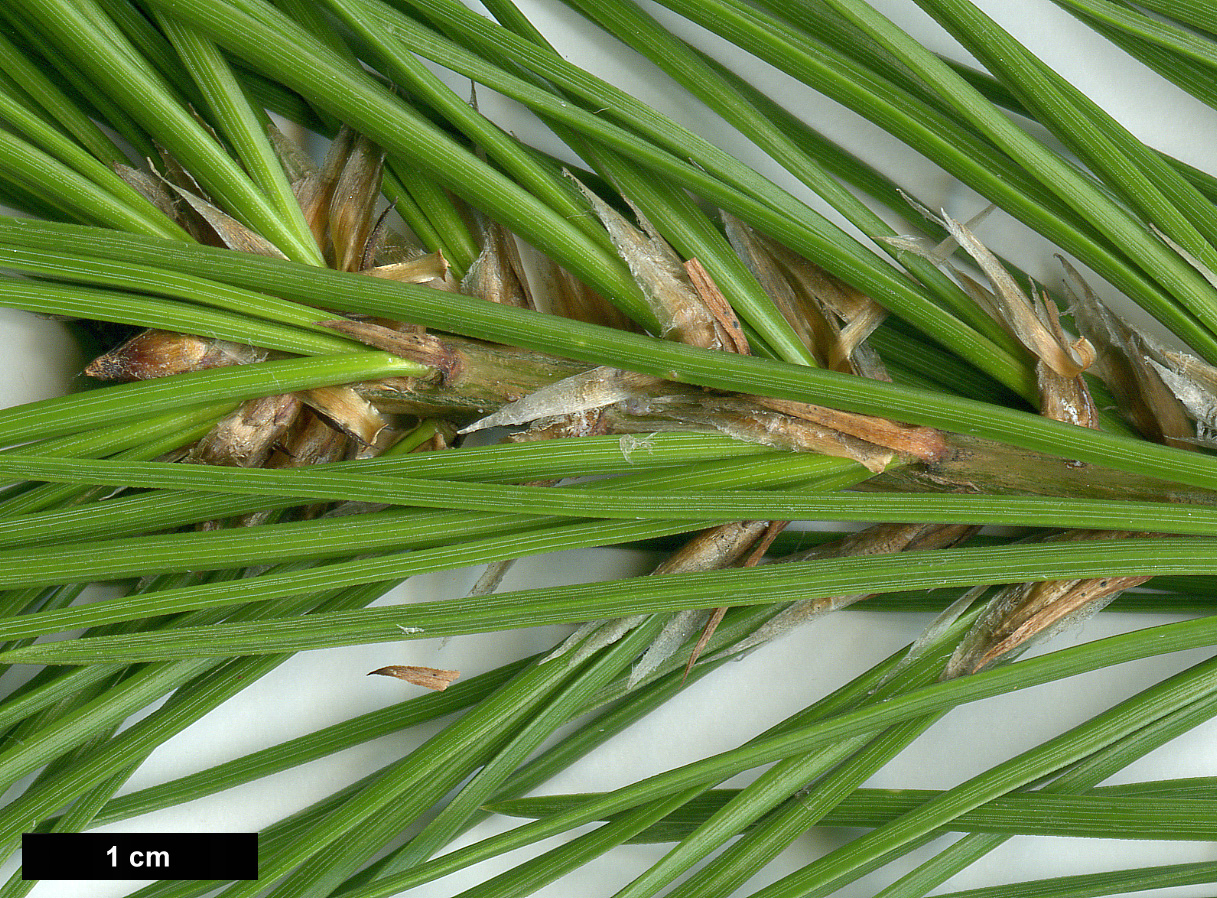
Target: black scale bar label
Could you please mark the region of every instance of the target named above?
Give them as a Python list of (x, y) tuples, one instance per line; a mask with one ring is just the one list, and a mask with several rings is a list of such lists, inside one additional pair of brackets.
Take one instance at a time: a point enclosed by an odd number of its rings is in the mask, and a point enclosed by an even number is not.
[(22, 878), (26, 880), (113, 880), (140, 879), (163, 880), (256, 880), (258, 876), (258, 833), (126, 833), (118, 834), (78, 833), (28, 834), (22, 836)]

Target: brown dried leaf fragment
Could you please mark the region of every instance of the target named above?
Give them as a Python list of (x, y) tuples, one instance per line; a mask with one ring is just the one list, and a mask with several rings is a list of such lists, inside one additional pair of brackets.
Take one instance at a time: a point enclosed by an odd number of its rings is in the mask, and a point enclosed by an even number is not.
[(393, 677), (435, 691), (443, 691), (460, 676), (460, 671), (438, 669), (422, 667), (391, 665), (369, 672), (369, 676), (375, 675)]
[(708, 349), (723, 349), (725, 342), (715, 319), (697, 294), (677, 254), (636, 209), (636, 213), (643, 230), (637, 228), (623, 216), (575, 179), (640, 288), (660, 326), (662, 336), (685, 344)]
[(1077, 288), (1076, 293), (1067, 282), (1066, 291), (1072, 304), (1071, 310), (1078, 327), (1096, 348), (1096, 359), (1093, 369), (1108, 387), (1122, 412), (1145, 437), (1178, 448), (1195, 449), (1193, 425), (1184, 406), (1167, 385), (1158, 371), (1149, 361), (1150, 351), (1141, 337), (1106, 307), (1068, 260), (1058, 255), (1058, 259)]
[[(1151, 576), (1061, 580), (1014, 584), (998, 591), (969, 633), (961, 642), (947, 665), (943, 678), (951, 678), (979, 671), (1026, 649), (1031, 643), (1053, 635), (1069, 624), (1074, 624), (1099, 611), (1123, 591), (1145, 583)], [(1054, 542), (1146, 538), (1153, 535), (1123, 531), (1070, 531), (1052, 538)]]
[[(261, 467), (269, 469), (290, 469), (342, 460), (346, 456), (349, 443), (348, 438), (306, 407), (301, 409), (287, 434), (277, 442), (271, 455)], [(320, 502), (295, 508), (291, 516), (298, 520), (312, 520), (333, 506), (331, 503)], [(237, 526), (256, 526), (270, 521), (274, 512), (265, 511), (252, 513), (237, 520)]]
[(211, 230), (218, 244), (234, 251), (285, 259), (285, 255), (272, 243), (208, 201), (186, 189), (175, 185), (171, 185), (178, 194)]
[(719, 326), (720, 335), (723, 339), (725, 351), (746, 355), (750, 355), (750, 348), (739, 319), (711, 276), (698, 259), (694, 258), (686, 261), (684, 267), (694, 288), (704, 304)]
[[(777, 537), (790, 521), (766, 521), (763, 530), (755, 540), (748, 553), (737, 566), (744, 568), (756, 566)], [(692, 650), (683, 674), (686, 679), (728, 610), (728, 606), (720, 606), (713, 610)]]
[(267, 120), (267, 134), (272, 147), (294, 192), (300, 182), (310, 178), (316, 179), (319, 175), (319, 169), (312, 157), (293, 139), (286, 134), (272, 121)]
[[(1088, 388), (1081, 374), (1070, 377), (1059, 374), (1041, 360), (1036, 363), (1037, 384), (1040, 396), (1040, 414), (1048, 418), (1092, 429), (1099, 429), (1098, 413)], [(1040, 316), (1060, 346), (1067, 345), (1067, 340), (1060, 323), (1059, 312), (1056, 306), (1046, 294), (1040, 296)]]
[(511, 233), (498, 222), (484, 219), (482, 231), (482, 249), (459, 285), (461, 292), (492, 302), (519, 308), (536, 309), (525, 272), (519, 249)]
[(711, 428), (739, 440), (791, 451), (807, 451), (854, 460), (876, 474), (883, 471), (894, 457), (894, 452), (837, 430), (765, 408), (748, 399), (708, 397), (692, 400), (684, 397), (662, 397), (652, 400), (638, 399), (622, 402), (604, 411), (613, 417), (613, 432), (680, 430)]
[(450, 274), (449, 263), (439, 251), (410, 260), (360, 269), (362, 273), (375, 277), (396, 281), (402, 283), (418, 284), (450, 292), (456, 292), (457, 286)]
[(822, 342), (819, 350), (831, 369), (879, 380), (890, 380), (878, 356), (864, 342), (888, 315), (887, 310), (868, 296), (842, 281), (779, 242), (759, 233), (754, 236), (777, 263), (798, 298), (801, 308), (816, 310), (809, 320), (817, 323), (823, 321), (823, 328), (815, 328)]
[(150, 329), (139, 334), (94, 360), (84, 371), (88, 376), (105, 380), (142, 380), (190, 371), (252, 363), (265, 359), (266, 351), (245, 345), (193, 335)]
[[(1027, 297), (1014, 279), (995, 256), (967, 227), (944, 214), (944, 220), (952, 236), (976, 262), (996, 291), (990, 295), (988, 309), (999, 322), (1003, 323), (1022, 344), (1054, 372), (1065, 377), (1074, 377), (1087, 369), (1094, 359), (1094, 349), (1083, 336), (1072, 342), (1058, 340), (1050, 322), (1045, 320), (1046, 309)], [(965, 287), (976, 296), (979, 285), (967, 277)]]
[(235, 411), (220, 421), (199, 442), (191, 452), (188, 461), (196, 463), (240, 467), (260, 467), (265, 463), (275, 445), (291, 427), (301, 407), (300, 401), (293, 393), (247, 400)]
[(363, 446), (375, 445), (378, 435), (388, 426), (388, 421), (375, 407), (352, 388), (347, 386), (317, 388), (301, 391), (298, 395), (302, 401), (324, 417), (345, 434)]
[(1217, 429), (1217, 369), (1190, 354), (1160, 348), (1156, 354), (1163, 360), (1150, 359), (1150, 364), (1196, 422), (1196, 441), (1206, 445), (1215, 445), (1214, 433)]
[(380, 196), (385, 152), (360, 134), (352, 144), (344, 165), (333, 186), (328, 212), (329, 230), (335, 257), (334, 267), (343, 271), (357, 271), (362, 265), (365, 249), (375, 221), (375, 206)]
[(951, 450), (943, 433), (933, 428), (902, 424), (879, 417), (845, 412), (825, 407), (792, 401), (762, 397), (751, 397), (759, 404), (773, 410), (818, 424), (908, 456), (931, 462), (941, 459)]
[(339, 460), (345, 456), (348, 438), (311, 410), (306, 408), (301, 411), (289, 433), (280, 443), (276, 451), (263, 467), (275, 469), (297, 468)]
[(114, 164), (115, 173), (174, 222), (181, 218), (177, 202), (165, 181), (154, 174), (122, 164)]
[(509, 434), (506, 440), (510, 442), (529, 442), (605, 435), (611, 432), (610, 423), (600, 409), (585, 412), (565, 415), (556, 419), (543, 419), (534, 423), (525, 431)]
[(318, 246), (324, 252), (329, 243), (329, 211), (336, 183), (346, 163), (357, 133), (343, 125), (332, 141), (320, 170), (306, 175), (299, 181), (293, 183), (293, 190), (308, 225)]

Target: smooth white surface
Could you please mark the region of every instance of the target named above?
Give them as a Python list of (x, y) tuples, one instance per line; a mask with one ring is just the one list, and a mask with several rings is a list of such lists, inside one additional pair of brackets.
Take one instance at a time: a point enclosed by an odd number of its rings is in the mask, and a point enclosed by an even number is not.
[[(546, 793), (612, 788), (741, 742), (846, 681), (917, 635), (927, 617), (844, 612), (810, 626), (709, 677), (543, 788)], [(400, 700), (416, 689), (397, 681), (364, 676), (370, 669), (393, 663), (458, 668), (467, 676), (552, 645), (565, 631), (553, 628), (439, 641), (427, 640), (301, 654), (153, 754), (126, 789), (138, 789)], [(1188, 652), (1142, 662), (956, 710), (872, 780), (881, 787), (947, 787), (1061, 731), (1202, 657)], [(1212, 141), (1217, 116), (1128, 59), (1044, 0), (988, 0), (979, 4), (1142, 137), (1196, 165), (1217, 172)], [(249, 786), (111, 828), (126, 831), (246, 830), (261, 827), (388, 763), (437, 730), (435, 725), (378, 741)], [(915, 189), (923, 199), (965, 219), (984, 205), (974, 195), (879, 131), (753, 59), (743, 61), (736, 51), (658, 11), (662, 19), (730, 61), (756, 83)], [(604, 39), (558, 3), (539, 0), (525, 5), (569, 57), (709, 135), (754, 166), (771, 169), (764, 158), (700, 105), (668, 87), (650, 65)], [(1150, 864), (1217, 859), (1217, 846), (1189, 843), (1171, 844), (1017, 838), (949, 883), (949, 888)], [(9, 405), (68, 389), (77, 361), (59, 326), (6, 311), (0, 314), (0, 404)], [(502, 588), (506, 589), (643, 572), (658, 559), (616, 550), (569, 553), (519, 564)], [(663, 846), (622, 848), (537, 894), (550, 898), (608, 896), (664, 853)], [(1217, 773), (1217, 725), (1208, 724), (1122, 773), (1122, 781)], [(1047, 280), (1059, 278), (1049, 247), (999, 213), (987, 220), (981, 237)], [(816, 829), (742, 890), (746, 894), (841, 844), (851, 833)], [(479, 571), (469, 570), (417, 579), (387, 597), (392, 602), (459, 596), (472, 585)], [(451, 896), (522, 859), (516, 854), (410, 892), (420, 898)], [(34, 889), (38, 898), (107, 898), (128, 893), (128, 883), (47, 882)], [(938, 50), (953, 45), (908, 2), (877, 0), (876, 5)], [(1164, 621), (1160, 617), (1105, 615), (1058, 639), (1052, 647)], [(844, 889), (843, 895), (865, 897), (951, 841), (947, 837)], [(480, 90), (480, 107), (519, 134), (533, 134), (536, 126), (516, 105)], [(497, 819), (461, 839), (467, 843), (509, 824)], [(1198, 887), (1159, 893), (1177, 896), (1209, 894)], [(773, 173), (782, 184), (805, 194), (787, 175)]]

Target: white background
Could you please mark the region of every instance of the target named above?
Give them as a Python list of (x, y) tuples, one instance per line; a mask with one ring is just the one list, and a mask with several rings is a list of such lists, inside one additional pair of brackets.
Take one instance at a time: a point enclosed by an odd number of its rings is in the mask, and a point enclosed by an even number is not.
[[(607, 789), (738, 744), (839, 685), (916, 636), (928, 620), (925, 616), (842, 612), (720, 670), (543, 788), (548, 792)], [(418, 690), (398, 681), (364, 676), (371, 669), (393, 663), (459, 668), (466, 677), (552, 645), (565, 631), (548, 629), (455, 639), (445, 645), (428, 640), (304, 653), (154, 753), (126, 788), (136, 790), (394, 702)], [(1068, 727), (1203, 657), (1185, 652), (957, 709), (874, 778), (873, 786), (946, 788)], [(989, 0), (978, 4), (1144, 140), (1206, 170), (1217, 171), (1211, 139), (1217, 116), (1111, 47), (1052, 4), (1038, 0)], [(383, 739), (250, 786), (113, 827), (115, 831), (226, 831), (259, 829), (400, 756), (438, 728), (430, 727)], [(941, 171), (836, 105), (659, 10), (660, 17), (736, 68), (793, 110), (909, 186), (923, 199), (964, 219), (984, 204)], [(767, 168), (765, 158), (700, 105), (670, 87), (652, 66), (605, 38), (557, 2), (524, 3), (547, 34), (575, 60), (715, 139), (754, 166)], [(1150, 864), (1217, 859), (1214, 845), (1016, 838), (950, 882), (954, 890), (1007, 881)], [(59, 325), (0, 311), (0, 404), (10, 405), (71, 389), (80, 360)], [(658, 560), (638, 553), (606, 550), (565, 554), (517, 565), (502, 588), (510, 589), (644, 572)], [(662, 846), (623, 848), (538, 894), (553, 898), (610, 895), (663, 853)], [(1217, 725), (1207, 725), (1124, 771), (1121, 781), (1217, 773)], [(1049, 281), (1059, 277), (1047, 246), (998, 213), (987, 220), (981, 238)], [(816, 829), (745, 888), (744, 894), (841, 844), (855, 833)], [(392, 602), (459, 596), (472, 585), (479, 571), (469, 570), (417, 579), (386, 599)], [(876, 0), (877, 6), (935, 49), (964, 55), (908, 1)], [(1053, 647), (1165, 621), (1160, 617), (1108, 614), (1056, 640)], [(413, 891), (420, 898), (452, 895), (523, 858), (517, 854)], [(133, 884), (63, 882), (38, 885), (38, 898), (102, 898), (126, 894)], [(863, 897), (949, 843), (945, 838), (841, 892)], [(516, 106), (481, 89), (481, 108), (524, 137), (537, 126)], [(464, 843), (504, 827), (501, 821), (479, 827)], [(805, 190), (780, 172), (770, 173), (801, 196)], [(1160, 894), (1201, 895), (1211, 890), (1196, 887)]]

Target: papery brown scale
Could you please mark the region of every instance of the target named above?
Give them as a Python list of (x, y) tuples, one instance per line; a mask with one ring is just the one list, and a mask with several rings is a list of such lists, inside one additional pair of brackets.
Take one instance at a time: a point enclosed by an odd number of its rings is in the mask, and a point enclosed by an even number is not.
[(879, 417), (847, 412), (806, 403), (763, 397), (752, 397), (758, 404), (775, 411), (813, 422), (876, 445), (928, 462), (938, 461), (948, 454), (950, 447), (943, 433), (933, 428), (901, 424)]
[[(273, 451), (262, 467), (269, 469), (292, 469), (341, 460), (346, 456), (350, 440), (306, 407), (301, 409), (288, 432), (276, 443)], [(319, 516), (331, 507), (331, 503), (320, 502), (295, 508), (291, 516), (298, 520), (309, 520)], [(268, 523), (276, 512), (262, 511), (244, 516), (236, 521), (237, 526), (255, 526)]]
[(515, 240), (507, 229), (497, 222), (486, 222), (482, 232), (483, 244), (481, 251), (462, 280), (460, 286), (460, 291), (498, 304), (521, 308), (534, 309), (535, 305)]
[(372, 446), (388, 423), (385, 417), (369, 402), (348, 386), (312, 388), (298, 393), (300, 399), (349, 437), (364, 446)]
[(694, 288), (705, 306), (715, 320), (719, 341), (725, 351), (746, 355), (750, 354), (750, 347), (739, 320), (726, 298), (721, 292), (712, 277), (699, 260), (695, 258), (685, 261), (684, 267)]
[[(977, 672), (1024, 649), (1033, 640), (1051, 635), (1067, 622), (1076, 622), (1081, 616), (1095, 613), (1122, 592), (1147, 582), (1152, 576), (1130, 576), (1059, 580), (1014, 584), (999, 590), (948, 662), (944, 677), (949, 678)], [(1050, 542), (1068, 542), (1156, 538), (1162, 535), (1122, 531), (1087, 531), (1073, 530), (1051, 537)]]
[(948, 216), (943, 216), (951, 234), (982, 270), (994, 288), (989, 311), (1010, 330), (1021, 343), (1055, 372), (1066, 377), (1073, 377), (1081, 373), (1093, 359), (1093, 352), (1084, 338), (1072, 343), (1059, 341), (1052, 331), (1050, 323), (1043, 321), (1034, 304), (997, 258), (967, 227)]
[(890, 380), (876, 354), (860, 352), (866, 339), (887, 316), (887, 310), (871, 298), (827, 272), (782, 244), (762, 234), (756, 234), (756, 238), (769, 252), (798, 296), (802, 308), (815, 311), (809, 318), (818, 333), (818, 323), (823, 321), (822, 352), (832, 369), (880, 380)]
[(292, 393), (246, 400), (236, 411), (219, 421), (199, 442), (191, 453), (189, 460), (195, 463), (240, 467), (260, 467), (268, 458), (277, 441), (281, 439), (292, 425), (301, 408), (300, 400)]
[(539, 310), (561, 317), (630, 332), (640, 332), (638, 325), (626, 316), (600, 294), (565, 269), (545, 257), (540, 257), (537, 262), (543, 288), (533, 296)]
[(1110, 312), (1068, 260), (1058, 255), (1059, 260), (1079, 289), (1076, 294), (1066, 285), (1072, 300), (1074, 321), (1096, 348), (1095, 372), (1109, 388), (1121, 411), (1145, 437), (1178, 448), (1196, 450), (1192, 439), (1194, 429), (1183, 405), (1148, 360), (1149, 352), (1143, 341), (1126, 323)]
[(215, 238), (206, 242), (240, 252), (277, 258), (286, 258), (282, 251), (272, 243), (220, 209), (209, 201), (183, 188), (173, 185), (174, 189), (184, 201), (206, 225)]
[(154, 329), (150, 329), (139, 334), (94, 360), (84, 371), (89, 376), (106, 380), (141, 380), (198, 370), (253, 363), (266, 358), (265, 351), (249, 346), (216, 339)]
[(533, 423), (526, 430), (508, 435), (507, 442), (530, 442), (604, 435), (614, 432), (611, 423), (601, 409), (566, 415), (556, 419), (544, 419)]
[(122, 164), (116, 164), (113, 169), (124, 181), (173, 221), (179, 221), (181, 216), (176, 199), (162, 178), (150, 173)]
[(371, 276), (403, 283), (416, 284), (447, 292), (457, 292), (458, 286), (450, 274), (450, 267), (440, 252), (436, 252), (408, 262), (392, 263), (376, 267), (363, 269), (361, 273)]
[(726, 235), (733, 248), (801, 341), (815, 356), (821, 365), (828, 367), (828, 358), (820, 351), (833, 341), (833, 334), (827, 323), (819, 313), (808, 314), (778, 263), (751, 227), (723, 211), (721, 215), (724, 224)]
[[(753, 541), (746, 555), (739, 559), (737, 566), (743, 568), (753, 567), (759, 563), (775, 539), (789, 523), (789, 521), (766, 521), (763, 528)], [(729, 606), (720, 606), (712, 610), (692, 651), (683, 672), (686, 679), (727, 612)], [(737, 564), (733, 559), (728, 565)]]
[(361, 267), (365, 249), (375, 221), (375, 207), (381, 193), (381, 184), (385, 152), (361, 135), (354, 142), (345, 164), (333, 188), (329, 209), (329, 229), (335, 257), (334, 267), (343, 271), (355, 271)]
[(851, 459), (875, 473), (883, 471), (895, 456), (892, 451), (833, 429), (799, 418), (765, 409), (747, 400), (707, 397), (702, 401), (634, 400), (621, 403), (615, 407), (618, 412), (640, 420), (634, 425), (640, 430), (694, 429), (713, 429), (740, 440), (792, 451), (804, 451)]
[(350, 128), (344, 125), (334, 138), (319, 172), (309, 176), (297, 186), (293, 185), (304, 217), (317, 244), (324, 251), (329, 245), (329, 211), (335, 187), (350, 154), (356, 135)]
[(288, 136), (272, 121), (267, 121), (267, 136), (289, 182), (294, 190), (297, 183), (307, 178), (317, 178), (319, 170), (311, 155), (304, 151), (297, 141)]
[(668, 339), (705, 349), (723, 349), (714, 317), (701, 301), (676, 253), (635, 209), (636, 215), (643, 227), (641, 231), (623, 216), (576, 180), (577, 184), (608, 233), (610, 239), (639, 286), (661, 328), (662, 335)]
[(375, 675), (393, 677), (435, 691), (443, 691), (460, 676), (460, 671), (420, 667), (391, 665), (369, 672), (369, 676)]

